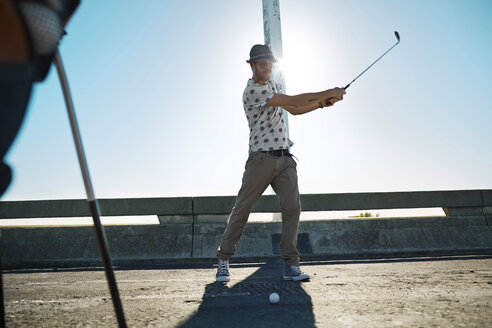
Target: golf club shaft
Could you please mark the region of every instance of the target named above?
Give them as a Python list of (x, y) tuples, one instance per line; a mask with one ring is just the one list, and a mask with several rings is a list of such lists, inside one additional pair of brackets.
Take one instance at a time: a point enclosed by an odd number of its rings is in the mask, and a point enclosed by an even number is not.
[[(398, 32), (396, 31), (395, 30), (395, 35), (398, 41), (390, 48), (377, 59), (369, 66), (357, 76), (349, 83), (343, 88), (345, 90), (349, 88), (351, 84), (355, 81), (361, 76), (368, 70), (383, 57), (397, 45), (398, 45), (400, 41), (400, 37)], [(330, 106), (334, 104), (329, 100), (326, 101), (327, 106)]]
[(396, 43), (382, 55), (368, 67), (361, 73), (348, 84), (343, 88), (346, 89), (356, 80), (361, 76), (368, 70), (383, 57), (397, 45), (398, 45), (399, 41)]
[(119, 327), (127, 327), (113, 269), (109, 252), (105, 233), (100, 218), (100, 213), (98, 203), (95, 197), (90, 177), (85, 154), (75, 113), (72, 99), (66, 75), (58, 49), (53, 60), (57, 70), (62, 88), (69, 118), (71, 128), (81, 170), (88, 199), (88, 203), (93, 219), (96, 236), (108, 283)]

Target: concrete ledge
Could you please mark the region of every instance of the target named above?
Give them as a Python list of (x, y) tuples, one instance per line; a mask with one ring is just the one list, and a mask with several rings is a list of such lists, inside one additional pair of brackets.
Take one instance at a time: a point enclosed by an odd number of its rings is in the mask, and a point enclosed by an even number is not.
[(468, 206), (470, 207), (482, 205), (481, 190), (469, 190), (467, 191), (430, 191), (408, 192), (390, 192), (368, 193), (330, 194), (303, 195), (302, 202), (303, 210), (307, 211), (314, 210), (349, 210), (356, 209), (353, 205), (357, 204), (358, 209), (367, 209), (412, 208), (440, 207), (453, 206)]
[[(193, 214), (192, 197), (180, 197), (178, 198), (140, 198), (118, 199), (98, 199), (101, 215), (106, 216), (137, 215), (189, 215)], [(63, 217), (76, 217), (91, 216), (86, 200), (50, 200), (28, 201), (4, 201), (0, 202), (0, 219), (17, 218), (40, 218)]]
[(161, 225), (174, 224), (187, 224), (191, 225), (193, 222), (193, 216), (191, 215), (180, 216), (176, 215), (169, 216), (159, 215), (158, 218), (159, 222)]
[[(324, 221), (301, 221), (299, 232), (308, 244), (298, 248), (310, 250), (304, 256), (315, 256), (362, 257), (368, 254), (390, 255), (395, 254), (457, 253), (464, 252), (468, 254), (488, 252), (492, 255), (492, 232), (483, 216), (462, 217), (328, 220)], [(146, 261), (213, 258), (226, 224), (226, 216), (204, 216), (193, 222), (192, 216), (174, 216), (162, 221), (160, 225), (132, 226), (109, 226), (105, 228), (112, 258), (115, 263), (135, 261), (141, 263)], [(68, 263), (100, 263), (96, 240), (91, 227), (66, 227), (62, 228), (16, 228), (2, 229), (1, 244), (3, 251), (3, 265), (7, 268), (22, 268), (44, 266), (49, 262), (54, 266), (62, 266)], [(247, 223), (237, 250), (236, 258), (278, 257), (274, 240), (281, 232), (281, 223), (276, 222)]]
[[(301, 195), (302, 207), (304, 211), (329, 211), (342, 210), (416, 208), (441, 207), (448, 208), (457, 208), (492, 207), (492, 190), (460, 190), (458, 191), (428, 191), (406, 192), (368, 193), (323, 194), (307, 194)], [(214, 196), (210, 197), (145, 198), (115, 199), (99, 199), (101, 214), (107, 216), (136, 215), (200, 215), (229, 214), (235, 202), (235, 196)], [(86, 200), (77, 200), (0, 201), (0, 219), (19, 218), (77, 217), (90, 216)], [(261, 197), (254, 207), (252, 212), (280, 212), (280, 207), (276, 195), (267, 195)]]
[(443, 208), (444, 211), (447, 216), (481, 216), (485, 215), (492, 214), (492, 207), (447, 207)]
[[(344, 210), (410, 208), (451, 207), (469, 207), (492, 206), (492, 191), (488, 190), (461, 190), (459, 191), (434, 191), (400, 192), (358, 193), (328, 194), (305, 194), (301, 195), (302, 211), (335, 211)], [(235, 203), (235, 197), (231, 196), (222, 196), (218, 197), (197, 197), (193, 198), (195, 212), (203, 214), (222, 214), (230, 212)], [(261, 197), (253, 209), (253, 212), (278, 212), (280, 209), (276, 195), (267, 195)]]

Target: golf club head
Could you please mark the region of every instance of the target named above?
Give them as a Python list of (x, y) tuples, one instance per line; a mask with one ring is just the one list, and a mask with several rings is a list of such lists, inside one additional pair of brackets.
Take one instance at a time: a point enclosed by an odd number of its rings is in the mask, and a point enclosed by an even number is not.
[(400, 36), (398, 32), (396, 31), (394, 31), (396, 37), (398, 41), (399, 44), (400, 41)]

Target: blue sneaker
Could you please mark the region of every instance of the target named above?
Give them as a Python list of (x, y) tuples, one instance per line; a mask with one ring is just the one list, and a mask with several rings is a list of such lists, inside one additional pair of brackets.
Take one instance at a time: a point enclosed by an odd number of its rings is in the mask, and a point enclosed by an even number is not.
[(218, 267), (216, 277), (216, 281), (219, 282), (229, 282), (230, 280), (229, 267), (229, 263), (228, 261), (220, 260), (219, 258), (218, 263)]
[(299, 281), (307, 280), (311, 278), (308, 274), (304, 273), (301, 271), (299, 266), (291, 265), (293, 266), (285, 265), (285, 269), (283, 277), (284, 280)]

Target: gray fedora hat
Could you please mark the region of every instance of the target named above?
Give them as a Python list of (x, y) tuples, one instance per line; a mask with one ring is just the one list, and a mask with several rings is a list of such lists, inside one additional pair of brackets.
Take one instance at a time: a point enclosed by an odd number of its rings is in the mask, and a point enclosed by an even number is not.
[(245, 61), (248, 63), (267, 60), (272, 60), (270, 61), (276, 62), (277, 61), (275, 57), (273, 55), (270, 49), (267, 45), (256, 44), (251, 48), (250, 53), (250, 59)]

